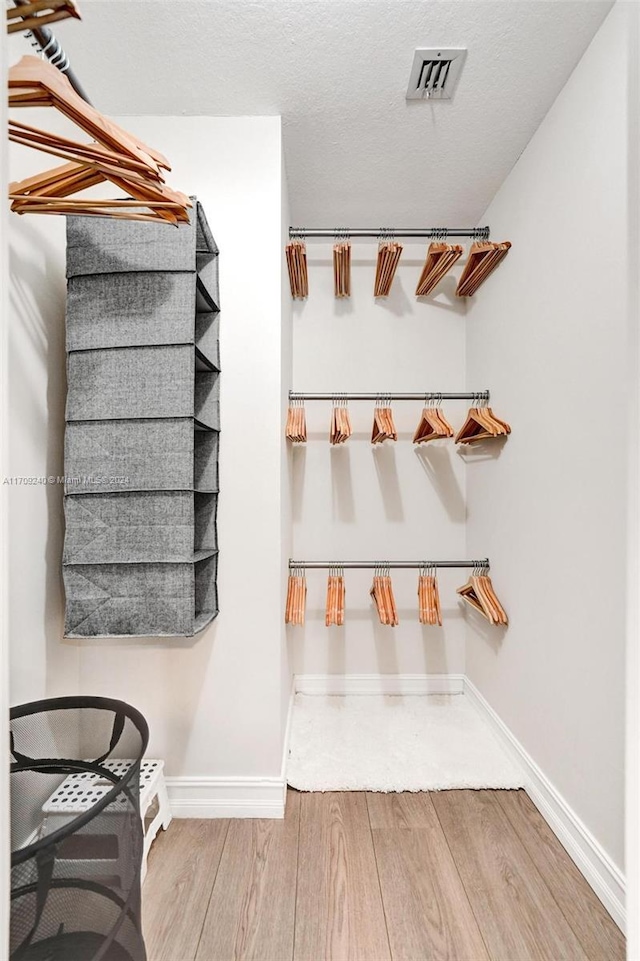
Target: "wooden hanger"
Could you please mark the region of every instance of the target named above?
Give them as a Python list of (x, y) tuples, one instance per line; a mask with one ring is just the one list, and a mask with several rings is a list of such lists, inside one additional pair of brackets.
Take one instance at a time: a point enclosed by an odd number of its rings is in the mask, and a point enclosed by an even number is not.
[(32, 2), (7, 9), (6, 13), (7, 25), (7, 33), (11, 34), (17, 32), (34, 30), (53, 22), (57, 22), (69, 18), (82, 19), (74, 0), (32, 0)]
[(333, 247), (334, 292), (335, 298), (343, 298), (350, 297), (351, 291), (351, 243), (346, 239), (335, 243)]
[(295, 443), (305, 443), (307, 439), (306, 418), (304, 403), (301, 399), (295, 398), (289, 403), (285, 433), (287, 439)]
[(330, 435), (330, 444), (335, 445), (343, 443), (351, 436), (352, 430), (350, 416), (346, 399), (341, 400), (337, 395), (333, 402)]
[(287, 596), (285, 614), (285, 623), (295, 625), (304, 625), (305, 619), (306, 596), (307, 592), (306, 579), (304, 573), (304, 568), (297, 568), (289, 574)]
[[(162, 169), (170, 169), (166, 159), (102, 115), (78, 95), (64, 75), (49, 63), (34, 57), (25, 57), (9, 70), (10, 106), (52, 105), (95, 139), (87, 145), (13, 120), (9, 124), (9, 139), (72, 162), (12, 184), (10, 188), (11, 209), (16, 213), (67, 214), (142, 220), (163, 220), (175, 225), (189, 220), (190, 199), (183, 193), (172, 190), (164, 183)], [(126, 199), (96, 200), (71, 197), (72, 193), (105, 181), (113, 183), (129, 195)]]
[[(20, 213), (48, 213), (82, 215), (96, 215), (138, 220), (164, 220), (174, 224), (184, 221), (187, 207), (192, 205), (190, 200), (183, 195), (169, 189), (165, 184), (145, 182), (135, 174), (119, 174), (101, 162), (87, 162), (87, 164), (68, 164), (46, 172), (42, 175), (10, 184), (9, 191), (12, 212)], [(109, 180), (130, 195), (128, 199), (77, 198), (69, 195)]]
[(469, 444), (484, 440), (506, 435), (511, 432), (511, 428), (506, 422), (495, 417), (489, 407), (474, 406), (469, 409), (466, 420), (455, 437), (455, 442)]
[(329, 573), (327, 588), (327, 598), (325, 620), (326, 627), (332, 625), (340, 626), (344, 625), (345, 598), (345, 584), (342, 569), (337, 566)]
[(380, 621), (383, 625), (396, 626), (399, 624), (391, 580), (389, 573), (389, 568), (384, 566), (376, 569), (370, 594), (374, 600)]
[(440, 405), (441, 403), (441, 398), (437, 403), (434, 411), (441, 425), (444, 432), (443, 436), (452, 437), (454, 436), (455, 432), (452, 426), (445, 417)]
[(479, 575), (477, 579), (484, 594), (489, 600), (497, 614), (498, 622), (504, 625), (508, 625), (508, 617), (495, 592), (490, 578), (486, 572)]
[(418, 586), (419, 610), (419, 619), (420, 623), (433, 626), (437, 625), (442, 626), (442, 620), (438, 585), (435, 565), (424, 565), (419, 577)]
[[(440, 438), (446, 438), (453, 437), (454, 433), (453, 429), (444, 416), (439, 406), (425, 406), (421, 414), (421, 418), (413, 438), (413, 443), (417, 444)], [(429, 398), (430, 405), (435, 398)]]
[(161, 183), (161, 176), (155, 167), (150, 167), (141, 161), (108, 148), (94, 141), (87, 144), (77, 142), (69, 139), (14, 120), (8, 119), (9, 138), (14, 142), (33, 147), (62, 158), (83, 164), (91, 162), (104, 165), (108, 171), (121, 175), (126, 171), (130, 176), (137, 175), (142, 184), (151, 178)]
[(375, 280), (374, 287), (374, 297), (385, 297), (389, 295), (391, 288), (400, 259), (404, 247), (390, 239), (380, 241), (378, 249)]
[(472, 296), (506, 256), (511, 246), (511, 242), (495, 243), (488, 242), (474, 242), (471, 246), (467, 262), (462, 272), (455, 294), (460, 297)]
[(508, 622), (507, 616), (495, 593), (486, 569), (480, 574), (472, 574), (465, 585), (457, 589), (457, 593), (471, 606), (485, 617), (491, 624), (507, 626)]
[(393, 419), (393, 415), (390, 403), (382, 397), (376, 402), (374, 413), (374, 419), (372, 431), (371, 444), (381, 443), (387, 439), (397, 441), (397, 433)]
[(31, 56), (24, 56), (18, 63), (9, 69), (9, 106), (18, 106), (12, 92), (17, 89), (23, 94), (31, 90), (32, 100), (29, 105), (53, 105), (94, 139), (109, 149), (142, 161), (150, 170), (171, 169), (167, 160), (163, 155), (144, 144), (108, 118), (101, 114), (78, 95), (64, 75), (47, 61)]
[(307, 259), (306, 243), (300, 239), (293, 239), (285, 248), (291, 293), (293, 299), (303, 299), (308, 297), (308, 282)]
[(398, 626), (399, 622), (389, 569), (387, 568), (386, 572), (382, 579), (388, 618), (387, 622), (389, 626)]
[(376, 606), (379, 619), (382, 624), (388, 624), (388, 618), (382, 585), (382, 579), (377, 572), (374, 575), (372, 586), (370, 590), (370, 595), (373, 599)]
[(429, 246), (424, 266), (415, 292), (416, 296), (425, 296), (431, 293), (462, 255), (464, 248), (460, 245), (451, 245), (446, 243), (434, 242)]

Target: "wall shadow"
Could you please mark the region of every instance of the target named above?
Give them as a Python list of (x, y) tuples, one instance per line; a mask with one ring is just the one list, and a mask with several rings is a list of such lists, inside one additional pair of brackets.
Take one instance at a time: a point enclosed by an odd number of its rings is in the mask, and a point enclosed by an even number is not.
[(305, 475), (306, 469), (306, 446), (299, 444), (292, 444), (291, 465), (291, 501), (292, 517), (294, 522), (298, 522), (302, 520)]
[(480, 462), (492, 460), (497, 460), (501, 455), (508, 440), (508, 435), (502, 435), (494, 438), (475, 442), (471, 444), (461, 444), (456, 446), (457, 454), (461, 459), (467, 463)]
[(403, 287), (402, 278), (396, 273), (388, 296), (374, 298), (374, 303), (378, 306), (395, 316), (403, 316), (409, 312), (410, 304), (409, 298)]
[(457, 279), (453, 274), (449, 274), (441, 281), (433, 292), (429, 295), (416, 297), (417, 302), (421, 303), (457, 314), (462, 317), (466, 314), (466, 299), (457, 297), (455, 292), (457, 285)]
[(372, 454), (378, 478), (386, 519), (390, 521), (401, 522), (405, 519), (394, 449), (392, 445), (380, 444), (372, 447)]
[(346, 445), (331, 446), (330, 454), (332, 493), (332, 516), (334, 520), (349, 523), (355, 523), (355, 504), (351, 468), (351, 452)]
[[(399, 667), (396, 647), (395, 628), (381, 624), (375, 606), (372, 601), (370, 612), (373, 625), (373, 634), (379, 671), (382, 674), (399, 674)], [(400, 611), (397, 617), (400, 621)]]
[[(422, 646), (426, 674), (442, 672), (448, 673), (446, 637), (444, 627), (427, 625), (420, 625), (422, 637)], [(445, 618), (443, 610), (443, 623)]]
[(448, 515), (452, 521), (462, 523), (467, 519), (467, 509), (463, 492), (453, 469), (450, 446), (444, 446), (436, 441), (425, 444), (415, 445), (414, 454), (425, 472)]
[[(73, 648), (75, 642), (64, 639), (64, 592), (62, 576), (62, 553), (64, 533), (63, 484), (56, 481), (63, 475), (66, 386), (65, 314), (66, 292), (59, 251), (28, 223), (20, 223), (21, 230), (37, 254), (33, 258), (23, 259), (12, 246), (9, 252), (10, 293), (10, 310), (12, 318), (19, 319), (21, 332), (29, 337), (36, 356), (40, 358), (46, 374), (46, 407), (43, 411), (35, 403), (31, 415), (22, 410), (26, 424), (30, 419), (34, 425), (44, 420), (43, 431), (46, 436), (45, 466), (47, 477), (57, 479), (45, 485), (47, 527), (44, 551), (45, 569), (44, 624), (47, 669), (46, 684), (58, 688), (58, 677), (51, 677), (50, 665), (55, 665), (60, 645)], [(22, 379), (25, 384), (34, 378), (34, 370), (26, 370)], [(69, 677), (69, 689), (75, 693), (78, 680)], [(22, 351), (11, 351), (14, 361), (18, 360)], [(11, 376), (18, 376), (14, 368)], [(12, 464), (13, 470), (21, 465)]]
[(508, 626), (490, 624), (489, 621), (476, 611), (468, 604), (461, 600), (459, 603), (462, 615), (467, 623), (473, 630), (474, 634), (486, 643), (496, 655), (500, 652), (506, 635), (508, 631)]

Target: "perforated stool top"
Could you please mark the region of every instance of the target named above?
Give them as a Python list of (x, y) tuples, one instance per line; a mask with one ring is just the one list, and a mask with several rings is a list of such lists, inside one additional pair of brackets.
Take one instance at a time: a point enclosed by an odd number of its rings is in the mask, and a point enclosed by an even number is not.
[[(42, 805), (42, 812), (49, 815), (78, 814), (88, 810), (113, 788), (114, 784), (98, 775), (90, 772), (84, 772), (68, 776)], [(143, 760), (141, 764), (140, 781), (140, 808), (143, 813), (153, 798), (157, 784), (158, 776), (162, 774), (164, 764), (163, 760)], [(129, 759), (115, 759), (102, 761), (102, 766), (117, 775), (124, 776), (134, 762)], [(122, 797), (122, 804), (126, 805), (126, 798)], [(113, 807), (118, 808), (119, 798)]]

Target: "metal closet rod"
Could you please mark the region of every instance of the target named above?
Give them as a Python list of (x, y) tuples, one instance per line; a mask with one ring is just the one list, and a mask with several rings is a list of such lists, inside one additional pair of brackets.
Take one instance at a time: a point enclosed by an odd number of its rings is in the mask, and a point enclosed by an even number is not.
[(475, 400), (490, 401), (490, 390), (484, 390), (477, 392), (452, 392), (446, 393), (432, 392), (410, 393), (347, 393), (343, 392), (327, 393), (309, 393), (289, 391), (289, 400), (320, 401), (347, 400), (352, 401), (374, 401), (381, 400), (404, 401), (423, 401), (427, 399), (440, 400)]
[(369, 238), (380, 239), (390, 237), (442, 239), (449, 238), (469, 238), (477, 240), (488, 240), (490, 235), (490, 227), (460, 228), (433, 227), (425, 228), (393, 228), (389, 227), (367, 228), (317, 228), (295, 227), (289, 227), (289, 239), (318, 238)]
[(305, 561), (289, 560), (289, 570), (301, 568), (306, 569), (330, 569), (336, 567), (347, 569), (375, 569), (381, 567), (386, 567), (396, 569), (419, 569), (428, 566), (440, 568), (476, 568), (489, 567), (489, 559), (485, 558), (480, 560), (442, 561), (425, 560), (421, 561), (348, 561), (344, 562), (338, 561)]
[[(68, 57), (49, 27), (44, 25), (40, 27), (34, 27), (24, 35), (28, 38), (32, 38), (36, 41), (45, 57), (65, 75), (78, 95), (89, 104), (91, 103), (80, 82), (70, 66)], [(26, 6), (30, 0), (14, 0), (15, 7)]]

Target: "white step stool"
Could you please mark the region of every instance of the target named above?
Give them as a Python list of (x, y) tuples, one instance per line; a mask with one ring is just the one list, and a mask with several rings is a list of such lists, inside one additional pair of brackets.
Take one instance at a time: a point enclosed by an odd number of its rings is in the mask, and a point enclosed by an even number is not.
[[(140, 810), (144, 839), (141, 872), (141, 883), (145, 877), (148, 852), (161, 826), (165, 830), (173, 820), (163, 772), (164, 760), (143, 760), (141, 764), (140, 781)], [(45, 827), (51, 818), (61, 819), (65, 822), (71, 821), (78, 815), (88, 810), (114, 787), (113, 783), (93, 773), (83, 772), (68, 776), (43, 804), (42, 810), (44, 817), (41, 834), (52, 832)], [(124, 775), (135, 761), (126, 759), (115, 759), (102, 762), (102, 766), (117, 775)], [(145, 831), (145, 817), (155, 798), (157, 802), (157, 812)], [(126, 803), (123, 797), (122, 804)]]

